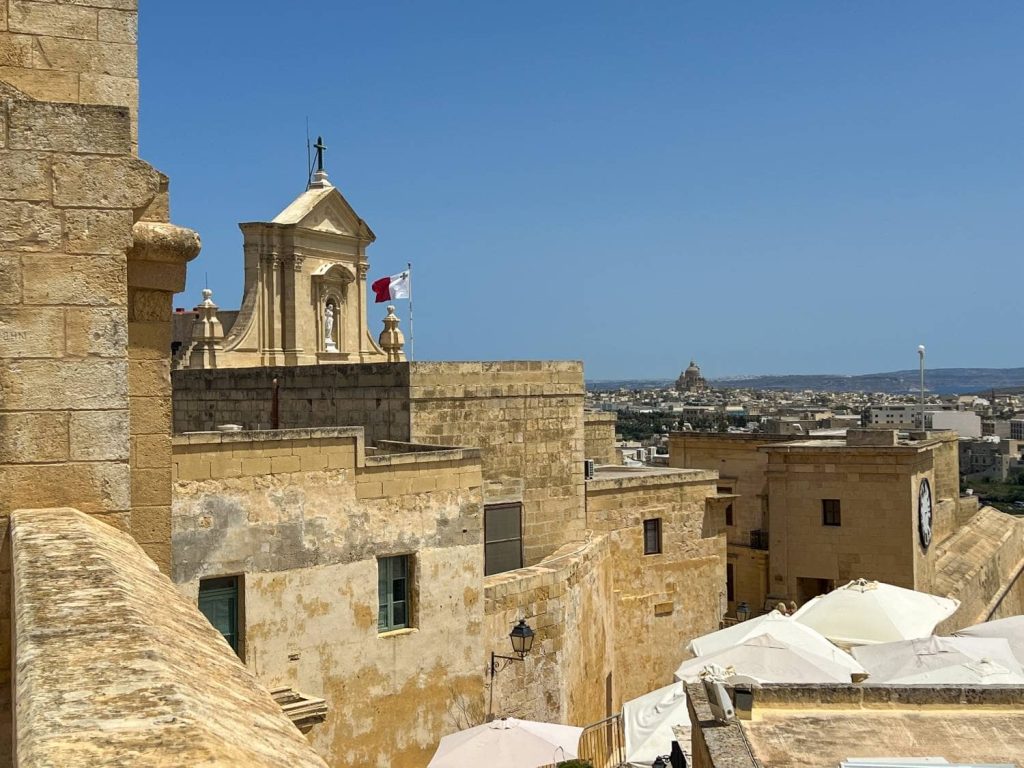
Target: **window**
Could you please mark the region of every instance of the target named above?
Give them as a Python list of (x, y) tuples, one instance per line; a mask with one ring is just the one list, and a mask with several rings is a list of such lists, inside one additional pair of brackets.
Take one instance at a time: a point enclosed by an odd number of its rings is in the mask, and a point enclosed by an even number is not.
[(735, 600), (734, 564), (727, 564), (727, 602), (734, 602)]
[(728, 504), (725, 510), (725, 522), (727, 526), (734, 526), (733, 509), (733, 504)]
[(200, 611), (207, 617), (213, 627), (218, 630), (238, 656), (244, 659), (242, 640), (242, 601), (244, 594), (241, 575), (216, 578), (204, 579), (200, 581), (198, 602)]
[(522, 532), (522, 503), (517, 503), (485, 505), (484, 514), (484, 540), (485, 576), (517, 569), (523, 567)]
[(662, 553), (661, 518), (644, 520), (644, 554), (646, 555)]
[(822, 499), (822, 524), (826, 526), (841, 526), (841, 519), (840, 500), (834, 499)]
[(379, 596), (378, 633), (411, 627), (411, 594), (410, 587), (412, 574), (413, 558), (409, 555), (378, 558), (378, 590)]

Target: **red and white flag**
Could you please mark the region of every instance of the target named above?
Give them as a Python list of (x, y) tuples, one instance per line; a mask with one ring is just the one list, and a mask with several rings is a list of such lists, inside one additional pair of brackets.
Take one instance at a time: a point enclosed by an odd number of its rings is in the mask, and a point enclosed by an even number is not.
[(406, 270), (398, 274), (378, 279), (370, 285), (376, 296), (375, 304), (397, 299), (410, 299), (410, 270)]

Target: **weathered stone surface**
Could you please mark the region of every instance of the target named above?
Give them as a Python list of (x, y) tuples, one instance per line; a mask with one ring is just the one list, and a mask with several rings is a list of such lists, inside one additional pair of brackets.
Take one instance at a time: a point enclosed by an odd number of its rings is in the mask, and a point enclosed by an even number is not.
[[(28, 509), (12, 515), (12, 538), (18, 659), (17, 734), (19, 764), (31, 768), (60, 765), (81, 766), (235, 765), (256, 768), (327, 768), (269, 695), (254, 679), (192, 603), (182, 598), (130, 538), (73, 510)], [(69, 633), (79, 635), (81, 642), (69, 642)]]
[(19, 67), (31, 67), (32, 59), (32, 37), (28, 35), (20, 35), (0, 31), (0, 66)]
[(105, 9), (118, 9), (124, 11), (138, 11), (138, 0), (57, 0), (62, 3)]
[(68, 209), (64, 216), (64, 235), (65, 249), (70, 253), (109, 254), (123, 254), (131, 247), (132, 239), (131, 233), (132, 219), (132, 211), (124, 210)]
[(125, 78), (134, 78), (137, 74), (136, 48), (134, 44), (72, 40), (64, 38), (41, 37), (37, 39), (33, 52), (33, 65), (40, 69), (52, 69), (72, 71), (83, 73), (88, 72)]
[(33, 504), (52, 506), (65, 505), (75, 498), (85, 512), (98, 513), (130, 510), (129, 472), (127, 463), (93, 462), (85, 463), (14, 465), (0, 465), (0, 481), (5, 491), (0, 497), (0, 513)]
[(59, 102), (77, 102), (79, 98), (79, 77), (77, 73), (52, 70), (41, 70), (8, 66), (0, 66), (0, 81), (6, 82), (35, 99)]
[(118, 208), (139, 209), (145, 207), (159, 189), (159, 177), (156, 171), (146, 163), (135, 158), (80, 155), (57, 157), (54, 162), (54, 203), (59, 206), (95, 208)]
[(99, 39), (105, 41), (128, 43), (137, 43), (138, 16), (136, 12), (113, 10), (100, 10), (98, 14), (98, 21)]
[(64, 320), (63, 311), (59, 308), (43, 308), (16, 306), (0, 307), (0, 358), (30, 358), (61, 357), (64, 352)]
[(133, 467), (148, 469), (160, 469), (168, 466), (168, 459), (171, 454), (171, 439), (169, 433), (157, 433), (155, 434), (139, 435), (132, 438), (132, 454), (131, 459)]
[(24, 300), (26, 304), (47, 304), (103, 306), (112, 305), (125, 305), (127, 298), (126, 258), (122, 255), (86, 256), (68, 256), (60, 254), (26, 254), (22, 260), (24, 287)]
[(0, 414), (0, 463), (31, 463), (64, 461), (68, 460), (68, 414), (58, 412), (31, 412), (29, 413), (10, 413)]
[(66, 353), (70, 356), (91, 357), (125, 358), (128, 340), (126, 313), (124, 308), (80, 308), (70, 307), (65, 310), (66, 314)]
[(9, 112), (9, 148), (14, 149), (31, 149), (102, 154), (127, 154), (131, 151), (130, 130), (130, 116), (126, 108), (114, 106), (56, 104), (23, 100), (11, 102)]
[(0, 152), (0, 199), (28, 201), (48, 201), (50, 197), (50, 165), (48, 156), (42, 153), (22, 151)]
[(40, 410), (61, 409), (82, 410), (127, 408), (127, 363), (120, 360), (17, 360), (0, 366), (0, 410)]
[(128, 413), (122, 409), (113, 411), (75, 411), (70, 414), (69, 439), (71, 459), (75, 461), (123, 461), (129, 458), (128, 444), (129, 422)]
[(0, 304), (6, 304), (21, 303), (21, 269), (20, 254), (0, 253)]
[(97, 12), (95, 8), (63, 4), (36, 2), (32, 0), (9, 0), (9, 11), (8, 26), (11, 31), (39, 35), (83, 39), (97, 39)]
[(86, 72), (80, 75), (80, 100), (84, 103), (117, 105), (131, 108), (133, 113), (137, 110), (138, 100), (138, 81), (131, 77), (122, 77)]
[(32, 251), (53, 250), (60, 245), (61, 235), (60, 212), (47, 205), (29, 202), (0, 200), (0, 221), (3, 225), (0, 229), (0, 249), (11, 251)]
[[(133, 435), (148, 434), (169, 433), (171, 422), (171, 408), (170, 403), (165, 396), (154, 396), (150, 397), (132, 397), (133, 405), (131, 412), (131, 431)], [(141, 403), (135, 408), (136, 402)]]

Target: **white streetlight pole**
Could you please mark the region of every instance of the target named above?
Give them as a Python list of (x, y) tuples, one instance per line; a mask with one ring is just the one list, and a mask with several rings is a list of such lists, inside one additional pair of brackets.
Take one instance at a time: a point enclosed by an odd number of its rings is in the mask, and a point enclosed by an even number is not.
[(924, 402), (925, 394), (925, 345), (919, 345), (918, 349), (920, 368), (920, 430), (925, 431), (925, 406)]

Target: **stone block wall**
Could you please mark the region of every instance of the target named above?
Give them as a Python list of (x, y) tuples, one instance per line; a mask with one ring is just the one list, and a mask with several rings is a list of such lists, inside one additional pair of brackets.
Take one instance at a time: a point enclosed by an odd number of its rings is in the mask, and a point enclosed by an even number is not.
[(126, 137), (134, 147), (137, 143), (137, 0), (77, 0), (73, 2), (59, 2), (55, 0), (8, 0), (0, 10), (0, 81), (6, 82), (36, 100), (69, 103), (117, 105), (128, 109), (131, 116), (129, 132)]
[(511, 662), (489, 681), (493, 715), (585, 726), (609, 716), (620, 704), (614, 693), (615, 668), (613, 611), (608, 610), (613, 598), (610, 540), (603, 536), (586, 543), (569, 544), (538, 565), (487, 577), (484, 581), (485, 615), (484, 648), (500, 655), (512, 655), (508, 634), (519, 619), (526, 619), (536, 634), (532, 652), (521, 662)]
[(269, 429), (273, 426), (274, 381), (277, 380), (279, 425), (281, 429), (344, 426), (361, 426), (371, 444), (381, 440), (409, 441), (409, 364), (358, 364), (173, 371), (172, 376), (174, 433), (210, 430), (221, 424), (237, 424), (248, 430)]
[[(327, 700), (328, 718), (307, 736), (330, 765), (386, 765), (420, 767), (427, 763), (442, 736), (483, 720), (484, 622), (481, 472), (478, 451), (454, 449), (380, 451), (364, 456), (362, 430), (342, 428), (179, 436), (174, 439), (176, 474), (174, 501), (174, 579), (182, 593), (195, 600), (201, 578), (241, 574), (244, 585), (244, 654), (246, 664), (267, 687), (286, 686)], [(378, 556), (413, 555), (411, 628), (378, 634)]]
[(584, 439), (584, 388), (582, 364), (577, 362), (505, 361), (501, 362), (415, 363), (409, 366), (410, 439), (426, 443), (475, 446), (482, 450), (486, 502), (521, 501), (523, 505), (524, 549), (526, 565), (535, 564), (567, 542), (582, 540), (585, 526), (583, 479)]
[(585, 443), (585, 458), (592, 459), (598, 464), (620, 464), (620, 459), (615, 447), (615, 432), (617, 420), (616, 414), (596, 411), (587, 411), (584, 415)]
[[(587, 517), (589, 529), (608, 535), (614, 590), (614, 640), (616, 677), (615, 698), (619, 704), (672, 682), (688, 640), (718, 629), (725, 605), (726, 546), (725, 535), (705, 536), (707, 499), (716, 493), (717, 473), (705, 470), (640, 470), (633, 472), (626, 470), (599, 472), (587, 485)], [(662, 538), (660, 554), (644, 554), (644, 520), (660, 519)]]

